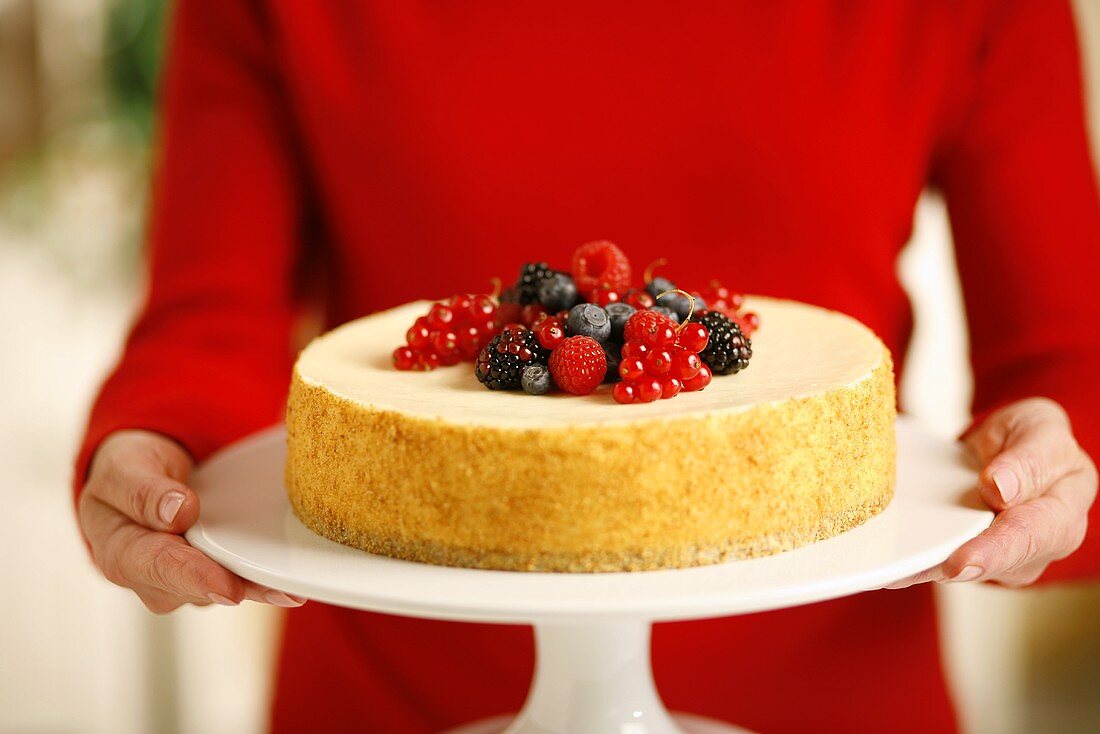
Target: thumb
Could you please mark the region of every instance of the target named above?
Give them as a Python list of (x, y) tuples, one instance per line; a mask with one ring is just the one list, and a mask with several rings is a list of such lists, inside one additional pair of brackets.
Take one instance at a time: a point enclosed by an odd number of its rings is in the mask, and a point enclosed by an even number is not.
[(146, 431), (120, 431), (110, 435), (97, 451), (85, 491), (144, 527), (172, 533), (181, 533), (194, 524), (199, 514), (199, 500), (195, 492), (184, 483), (190, 474), (192, 462), (184, 449), (166, 437)]
[(966, 437), (966, 442), (974, 451), (982, 466), (979, 478), (979, 490), (984, 501), (995, 510), (1003, 510), (1023, 503), (1042, 495), (1052, 483), (1063, 476), (1072, 466), (1077, 447), (1065, 411), (1054, 401), (1044, 398), (1031, 398), (1008, 406), (993, 414)]

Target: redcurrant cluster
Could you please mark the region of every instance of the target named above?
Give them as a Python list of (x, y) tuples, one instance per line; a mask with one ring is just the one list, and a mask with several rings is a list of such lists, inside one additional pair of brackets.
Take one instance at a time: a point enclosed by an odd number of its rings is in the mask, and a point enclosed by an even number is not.
[(701, 291), (700, 295), (705, 301), (709, 310), (720, 312), (738, 323), (745, 337), (751, 337), (752, 333), (759, 327), (759, 318), (755, 312), (740, 313), (743, 305), (743, 295), (733, 292), (716, 280), (711, 280), (707, 288)]
[(706, 327), (696, 322), (686, 322), (678, 327), (671, 319), (661, 313), (652, 311), (637, 311), (626, 323), (619, 371), (623, 381), (615, 384), (612, 393), (614, 400), (623, 404), (635, 402), (646, 403), (674, 397), (682, 391), (697, 391), (706, 387), (713, 378), (708, 366), (702, 362), (699, 353), (706, 348), (709, 337)]
[(393, 364), (399, 370), (432, 370), (439, 366), (454, 365), (461, 361), (473, 361), (500, 328), (496, 301), (489, 295), (460, 294), (433, 304), (425, 316), (417, 318), (406, 334), (406, 344), (393, 351)]

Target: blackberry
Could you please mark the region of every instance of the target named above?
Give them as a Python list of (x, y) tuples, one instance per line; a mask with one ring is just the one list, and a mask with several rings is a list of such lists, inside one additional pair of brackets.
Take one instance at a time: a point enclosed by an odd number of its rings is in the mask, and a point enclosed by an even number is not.
[(541, 346), (534, 332), (522, 327), (514, 326), (506, 328), (491, 340), (480, 353), (476, 361), (475, 374), (478, 380), (491, 390), (512, 390), (521, 388), (524, 369), (533, 364), (546, 364), (550, 353)]
[(716, 376), (736, 373), (746, 368), (752, 355), (751, 341), (744, 336), (739, 325), (723, 314), (717, 311), (707, 311), (693, 316), (691, 320), (703, 324), (709, 332), (708, 346), (699, 355)]
[(526, 263), (521, 270), (520, 275), (514, 286), (518, 301), (522, 305), (526, 305), (539, 302), (539, 286), (542, 281), (552, 278), (556, 273), (548, 267), (547, 262)]

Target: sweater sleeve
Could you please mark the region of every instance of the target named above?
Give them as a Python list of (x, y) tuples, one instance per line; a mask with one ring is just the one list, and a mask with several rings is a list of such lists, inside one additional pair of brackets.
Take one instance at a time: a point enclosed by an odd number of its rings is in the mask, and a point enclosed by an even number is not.
[(278, 420), (289, 377), (293, 279), (297, 256), (301, 203), (289, 125), (261, 18), (243, 1), (195, 2), (180, 1), (173, 18), (160, 110), (160, 142), (153, 186), (153, 206), (147, 239), (148, 293), (119, 361), (96, 399), (77, 460), (74, 485), (79, 492), (95, 448), (110, 432), (131, 427), (152, 430), (178, 440), (197, 461), (226, 443)]
[[(1030, 396), (1047, 396), (1062, 404), (1069, 413), (1078, 440), (1094, 460), (1100, 459), (1100, 325), (1100, 200), (1086, 132), (1082, 70), (1071, 8), (1065, 0), (1028, 0), (1004, 4), (989, 21), (964, 74), (958, 112), (938, 157), (934, 178), (945, 194), (952, 225), (970, 335), (971, 360), (976, 384), (972, 408), (978, 420), (1000, 405)], [(1077, 553), (1050, 567), (1044, 581), (1100, 576), (1100, 512), (1093, 506), (1087, 538)]]

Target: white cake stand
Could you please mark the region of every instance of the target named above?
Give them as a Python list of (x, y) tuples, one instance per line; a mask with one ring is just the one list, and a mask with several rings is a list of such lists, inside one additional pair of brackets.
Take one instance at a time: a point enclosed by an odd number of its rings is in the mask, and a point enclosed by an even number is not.
[(198, 469), (192, 481), (202, 500), (202, 521), (186, 533), (190, 543), (242, 577), (290, 593), (341, 606), (409, 616), (463, 621), (534, 624), (536, 633), (537, 666), (528, 700), (515, 720), (493, 720), (464, 727), (451, 734), (684, 734), (727, 734), (744, 730), (700, 717), (669, 715), (655, 690), (649, 658), (650, 625), (653, 621), (684, 620), (758, 612), (825, 600), (873, 589), (943, 561), (954, 549), (989, 525), (993, 516), (976, 497), (974, 475), (957, 444), (934, 438), (903, 417), (898, 422), (899, 455), (896, 497), (883, 513), (841, 536), (771, 557), (689, 569), (632, 573), (590, 574), (525, 573), (440, 567), (377, 556), (331, 542), (306, 529), (289, 510), (283, 483), (285, 451), (283, 428), (274, 428), (245, 439), (217, 454)]

